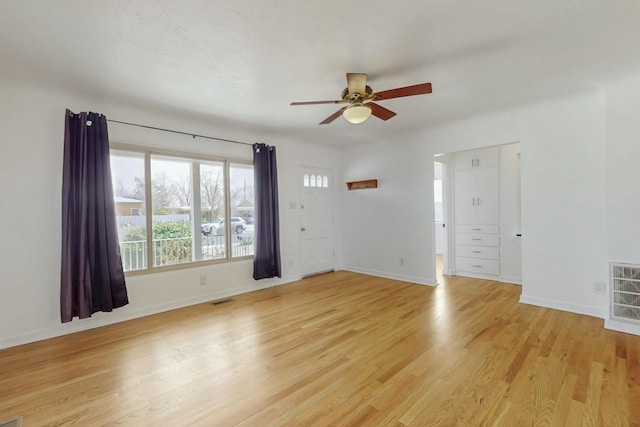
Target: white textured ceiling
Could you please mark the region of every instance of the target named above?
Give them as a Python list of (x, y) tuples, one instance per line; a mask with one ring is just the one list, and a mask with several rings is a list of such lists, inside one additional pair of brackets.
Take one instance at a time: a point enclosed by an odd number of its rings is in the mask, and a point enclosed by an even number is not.
[[(320, 1), (288, 0), (128, 0), (4, 0), (0, 2), (0, 77), (52, 84), (73, 92), (235, 123), (273, 135), (286, 133), (301, 140), (340, 145), (372, 139), (392, 139), (401, 133), (468, 116), (580, 92), (598, 90), (605, 82), (640, 72), (640, 3), (636, 0), (438, 0), (369, 1), (327, 0)], [(290, 101), (337, 100), (346, 84), (345, 72), (366, 72), (374, 92), (428, 81), (433, 84), (433, 94), (382, 101), (381, 105), (399, 114), (385, 123), (373, 117), (362, 125), (350, 125), (341, 118), (329, 125), (318, 126), (319, 122), (338, 109), (337, 105), (289, 106)]]

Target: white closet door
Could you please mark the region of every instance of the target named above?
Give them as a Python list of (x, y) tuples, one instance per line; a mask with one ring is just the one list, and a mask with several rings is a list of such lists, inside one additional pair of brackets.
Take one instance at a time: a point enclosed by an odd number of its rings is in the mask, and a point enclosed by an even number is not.
[(469, 169), (456, 171), (455, 178), (455, 192), (454, 200), (455, 206), (455, 224), (475, 224), (475, 200), (477, 196), (475, 178), (478, 171), (479, 170)]
[(475, 218), (477, 224), (499, 224), (499, 172), (497, 167), (490, 167), (488, 168), (481, 168), (474, 171), (474, 190), (476, 195), (475, 208), (476, 213)]
[(454, 162), (456, 171), (464, 170), (469, 169), (474, 169), (476, 164), (476, 155), (475, 151), (467, 151), (465, 152), (460, 152), (456, 154)]

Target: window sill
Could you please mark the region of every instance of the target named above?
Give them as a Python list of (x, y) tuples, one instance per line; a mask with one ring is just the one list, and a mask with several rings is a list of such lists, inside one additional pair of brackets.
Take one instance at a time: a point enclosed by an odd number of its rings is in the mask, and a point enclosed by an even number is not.
[(229, 259), (210, 260), (191, 262), (190, 263), (176, 264), (146, 269), (126, 271), (125, 273), (125, 277), (132, 277), (160, 273), (184, 270), (194, 268), (200, 268), (210, 266), (224, 265), (241, 261), (253, 260), (254, 256), (244, 256), (242, 257), (236, 257)]

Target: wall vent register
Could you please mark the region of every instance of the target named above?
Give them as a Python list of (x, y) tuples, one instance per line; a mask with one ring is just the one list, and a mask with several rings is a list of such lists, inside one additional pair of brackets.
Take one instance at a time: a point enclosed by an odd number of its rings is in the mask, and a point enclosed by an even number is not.
[(623, 321), (630, 323), (640, 324), (640, 265), (627, 264), (621, 263), (610, 263), (610, 284), (611, 294), (610, 317), (613, 319)]

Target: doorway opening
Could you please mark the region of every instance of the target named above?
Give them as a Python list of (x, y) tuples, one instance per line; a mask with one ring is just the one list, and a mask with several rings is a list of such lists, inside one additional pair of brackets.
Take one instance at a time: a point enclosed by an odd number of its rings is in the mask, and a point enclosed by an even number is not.
[(436, 278), (439, 284), (450, 275), (478, 278), (516, 284), (522, 284), (521, 257), (521, 187), (520, 142), (484, 147), (434, 156), (434, 246)]
[(435, 256), (436, 278), (441, 284), (443, 276), (445, 255), (447, 244), (447, 238), (445, 216), (444, 190), (445, 174), (445, 164), (434, 160), (434, 213), (435, 247)]

